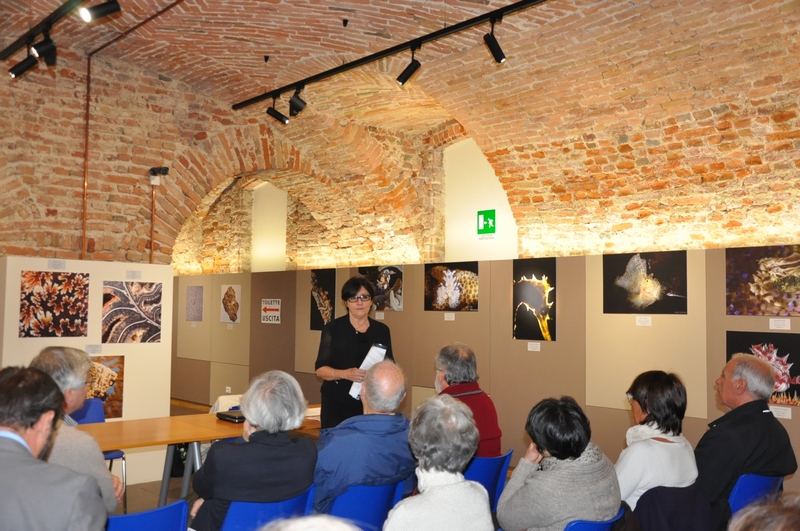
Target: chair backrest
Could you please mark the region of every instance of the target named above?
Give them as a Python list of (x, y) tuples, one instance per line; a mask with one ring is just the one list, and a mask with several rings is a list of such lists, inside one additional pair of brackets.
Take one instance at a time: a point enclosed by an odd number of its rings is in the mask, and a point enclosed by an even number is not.
[(139, 531), (143, 530), (154, 531), (187, 531), (188, 503), (184, 500), (180, 500), (171, 504), (143, 512), (123, 515), (109, 516), (108, 520), (107, 531)]
[(474, 457), (467, 466), (464, 472), (465, 479), (478, 482), (484, 486), (488, 493), (492, 512), (496, 511), (497, 503), (504, 487), (513, 451), (509, 450), (506, 454), (495, 457)]
[(755, 501), (766, 498), (771, 500), (775, 498), (783, 482), (783, 476), (766, 476), (755, 474), (743, 474), (738, 479), (729, 497), (728, 501), (732, 514), (734, 514), (744, 507)]
[(229, 508), (222, 526), (221, 531), (252, 531), (273, 520), (298, 516), (310, 515), (313, 507), (315, 487), (313, 482), (308, 489), (294, 498), (278, 502), (261, 503), (249, 502), (232, 502)]
[(79, 424), (83, 424), (100, 423), (105, 422), (105, 418), (104, 405), (102, 400), (98, 398), (93, 398), (91, 399), (86, 399), (82, 408), (74, 412), (70, 416)]
[(624, 515), (624, 508), (621, 508), (615, 517), (609, 520), (600, 522), (580, 520), (573, 521), (567, 524), (564, 531), (610, 531), (615, 523)]
[(367, 485), (350, 486), (348, 490), (336, 497), (332, 503), (329, 513), (334, 516), (350, 520), (361, 529), (365, 531), (380, 531), (390, 511), (401, 498), (405, 480), (397, 483), (377, 486)]
[(710, 505), (698, 491), (697, 483), (684, 487), (671, 487), (659, 486), (648, 490), (639, 498), (633, 511), (641, 529), (651, 531), (706, 531), (711, 528), (711, 514)]

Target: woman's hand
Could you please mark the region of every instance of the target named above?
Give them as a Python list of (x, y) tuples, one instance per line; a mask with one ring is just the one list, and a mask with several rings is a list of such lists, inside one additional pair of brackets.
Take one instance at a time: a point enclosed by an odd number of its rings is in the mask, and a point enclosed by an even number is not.
[(525, 454), (524, 459), (529, 462), (533, 464), (539, 464), (544, 457), (539, 451), (536, 445), (532, 442), (531, 442)]
[[(343, 378), (355, 382), (363, 382), (365, 378), (367, 371), (357, 368), (351, 368), (341, 372), (344, 374)], [(339, 375), (339, 371), (337, 371), (337, 376)]]

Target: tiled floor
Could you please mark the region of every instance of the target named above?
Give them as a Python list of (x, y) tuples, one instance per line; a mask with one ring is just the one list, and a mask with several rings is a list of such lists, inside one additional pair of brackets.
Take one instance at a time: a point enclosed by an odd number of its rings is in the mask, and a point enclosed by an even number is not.
[[(157, 506), (161, 480), (128, 486), (127, 493), (128, 514), (156, 508)], [(203, 413), (208, 413), (210, 406), (195, 404), (187, 402), (171, 400), (170, 416)], [(167, 499), (167, 503), (171, 503), (180, 499), (181, 477), (171, 478)], [(191, 503), (196, 497), (190, 487), (188, 498)], [(113, 474), (119, 475), (118, 465), (114, 465)], [(122, 514), (122, 504), (120, 504), (115, 514)]]

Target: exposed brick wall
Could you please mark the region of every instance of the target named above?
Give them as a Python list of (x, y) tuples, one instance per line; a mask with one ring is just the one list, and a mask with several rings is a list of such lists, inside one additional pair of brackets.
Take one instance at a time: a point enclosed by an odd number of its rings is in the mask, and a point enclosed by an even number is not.
[[(305, 89), (306, 110), (287, 127), (264, 116), (264, 105), (233, 112), (228, 101), (216, 100), (174, 79), (101, 55), (93, 59), (89, 156), (88, 259), (146, 262), (150, 255), (150, 166), (171, 167), (156, 195), (155, 262), (173, 264), (177, 274), (249, 270), (250, 182), (264, 179), (289, 193), (287, 248), (289, 269), (440, 260), (444, 255), (442, 150), (451, 143), (470, 136), (481, 146), (505, 189), (519, 229), (519, 254), (544, 256), (786, 243), (800, 239), (796, 218), (800, 195), (800, 35), (800, 3), (790, 0), (553, 0), (500, 23), (495, 31), (509, 59), (504, 65), (493, 64), (482, 44), (459, 51), (440, 43), (417, 52), (424, 66), (410, 84), (399, 89), (393, 79), (409, 58), (397, 56)], [(59, 44), (58, 67), (40, 67), (18, 80), (0, 82), (0, 181), (5, 199), (0, 208), (0, 254), (80, 258), (83, 179), (83, 112), (86, 84), (86, 58)], [(341, 62), (346, 53), (332, 52), (330, 56), (306, 59), (299, 68), (308, 75)], [(457, 38), (460, 47), (477, 35), (477, 30)]]

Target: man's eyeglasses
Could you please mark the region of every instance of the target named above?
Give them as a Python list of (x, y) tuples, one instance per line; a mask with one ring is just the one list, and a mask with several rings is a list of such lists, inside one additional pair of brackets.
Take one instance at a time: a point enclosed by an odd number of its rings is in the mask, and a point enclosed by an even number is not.
[(355, 303), (358, 301), (367, 302), (371, 300), (371, 295), (367, 294), (363, 294), (361, 295), (353, 296), (348, 298), (347, 301), (351, 303)]
[(633, 399), (633, 397), (631, 393), (626, 393), (626, 398), (629, 404), (630, 403), (631, 403)]

